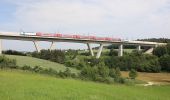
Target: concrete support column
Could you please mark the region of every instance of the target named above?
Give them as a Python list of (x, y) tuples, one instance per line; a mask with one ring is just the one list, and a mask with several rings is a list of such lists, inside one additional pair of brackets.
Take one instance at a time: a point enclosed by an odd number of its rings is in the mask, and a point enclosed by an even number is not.
[(141, 45), (138, 45), (137, 47), (137, 51), (141, 51)]
[(50, 47), (50, 51), (55, 49), (54, 46), (55, 46), (55, 42), (53, 40)]
[(156, 44), (155, 47), (156, 48), (159, 46)]
[(103, 47), (103, 44), (100, 44), (99, 50), (98, 50), (96, 58), (98, 58), (96, 59), (100, 58)]
[(0, 38), (0, 55), (2, 55), (2, 40)]
[(118, 56), (123, 56), (123, 44), (121, 44), (119, 45)]
[(94, 53), (89, 43), (87, 43), (88, 48), (91, 55), (92, 56), (94, 56)]
[(146, 51), (145, 54), (152, 54), (154, 49), (152, 46), (151, 48)]
[(37, 52), (40, 52), (41, 49), (40, 48), (38, 45), (38, 41), (32, 41), (34, 42), (34, 46), (35, 46)]

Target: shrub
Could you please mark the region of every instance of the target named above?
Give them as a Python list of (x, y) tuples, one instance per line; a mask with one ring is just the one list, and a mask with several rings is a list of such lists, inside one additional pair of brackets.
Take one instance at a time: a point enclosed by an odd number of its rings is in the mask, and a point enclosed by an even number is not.
[(16, 61), (15, 59), (11, 59), (7, 58), (4, 56), (0, 56), (0, 68), (6, 68), (4, 67), (11, 68), (17, 68)]
[(116, 70), (113, 68), (112, 67), (109, 71), (109, 76), (113, 78), (117, 77), (116, 76)]
[(114, 50), (115, 49), (110, 49), (109, 56), (117, 56), (118, 55), (118, 51)]
[(138, 71), (145, 72), (160, 72), (161, 70), (160, 63), (159, 65), (158, 57), (153, 55), (141, 54), (131, 53), (133, 54), (126, 55), (122, 57), (112, 57), (105, 59), (105, 64), (110, 67), (111, 69), (116, 67), (115, 66), (120, 68), (120, 70), (127, 71), (131, 70), (129, 69), (134, 69)]
[(35, 72), (41, 72), (43, 70), (42, 67), (36, 66), (35, 66), (31, 69)]
[(104, 63), (100, 63), (98, 66), (98, 73), (101, 77), (105, 78), (109, 76), (109, 68), (107, 66), (106, 67)]
[(78, 54), (78, 51), (76, 50), (72, 50), (70, 49), (66, 51), (65, 56), (66, 54), (66, 59), (70, 60), (75, 59)]
[(166, 46), (159, 46), (153, 50), (153, 54), (159, 57), (160, 57), (168, 53), (167, 48)]
[(67, 77), (71, 77), (71, 70), (68, 68), (66, 68), (65, 72), (64, 70), (64, 75)]
[(32, 70), (32, 68), (30, 66), (26, 65), (23, 66), (19, 69), (26, 70)]
[(5, 50), (7, 51), (3, 51), (3, 54), (15, 55), (26, 56), (26, 53), (18, 51), (12, 50)]
[(161, 57), (160, 57), (159, 61), (162, 69), (163, 71), (167, 71), (170, 72), (170, 55), (165, 55)]
[(31, 55), (34, 57), (42, 59), (48, 60), (59, 63), (63, 64), (65, 61), (65, 55), (64, 51), (58, 50), (50, 50), (52, 51), (48, 50), (42, 50), (38, 53), (39, 52), (33, 52)]
[(131, 69), (129, 73), (129, 77), (132, 79), (135, 79), (137, 76), (137, 71), (133, 69)]
[(119, 68), (118, 66), (115, 70), (115, 73), (116, 77), (121, 77), (121, 73)]

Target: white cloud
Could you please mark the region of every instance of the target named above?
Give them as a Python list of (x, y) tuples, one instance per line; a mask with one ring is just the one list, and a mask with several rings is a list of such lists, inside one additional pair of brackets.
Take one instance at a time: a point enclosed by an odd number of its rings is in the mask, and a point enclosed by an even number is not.
[[(33, 2), (30, 4), (23, 4), (18, 6), (18, 9), (15, 14), (16, 16), (17, 22), (23, 26), (24, 27), (30, 27), (34, 29), (42, 29), (49, 31), (49, 30), (53, 30), (59, 27), (66, 29), (71, 29), (75, 30), (75, 28), (80, 28), (82, 32), (84, 30), (88, 30), (89, 27), (93, 27), (96, 31), (99, 28), (104, 28), (105, 30), (105, 27), (112, 28), (109, 26), (121, 25), (118, 27), (125, 26), (123, 25), (130, 26), (125, 23), (131, 24), (130, 23), (134, 24), (139, 21), (143, 20), (148, 21), (152, 20), (151, 17), (154, 17), (160, 19), (158, 18), (163, 17), (156, 13), (159, 9), (167, 5), (167, 0), (97, 0), (93, 0), (92, 4), (86, 2), (86, 3), (81, 1), (75, 0), (71, 0), (70, 2), (66, 1), (58, 0), (49, 0), (51, 1)], [(162, 19), (162, 22), (164, 22), (164, 19)]]

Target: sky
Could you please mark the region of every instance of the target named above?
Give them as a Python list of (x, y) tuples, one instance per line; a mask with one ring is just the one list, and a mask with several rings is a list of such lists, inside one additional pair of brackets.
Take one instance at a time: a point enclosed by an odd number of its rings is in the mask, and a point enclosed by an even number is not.
[[(0, 0), (0, 31), (8, 31), (17, 32), (21, 31), (32, 32), (59, 32), (65, 34), (70, 34), (93, 35), (107, 37), (116, 37), (124, 39), (129, 39), (131, 40), (145, 38), (170, 38), (170, 0)], [(3, 50), (11, 49), (23, 51), (31, 51), (35, 50), (34, 46), (32, 42), (23, 41), (3, 40)], [(72, 43), (56, 43), (56, 49), (78, 49), (87, 48), (86, 44)], [(40, 42), (40, 47), (43, 49), (47, 49), (50, 47), (50, 43), (46, 42)]]

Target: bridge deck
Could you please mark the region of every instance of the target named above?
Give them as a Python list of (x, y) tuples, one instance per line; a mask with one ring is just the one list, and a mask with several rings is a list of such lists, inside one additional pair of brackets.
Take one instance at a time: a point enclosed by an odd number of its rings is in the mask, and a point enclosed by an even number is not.
[(62, 42), (70, 42), (85, 43), (91, 43), (106, 44), (115, 44), (120, 45), (118, 44), (129, 45), (134, 45), (149, 46), (164, 45), (166, 45), (166, 43), (149, 42), (143, 41), (113, 41), (97, 40), (81, 39), (67, 38), (51, 37), (45, 37), (37, 36), (33, 36), (19, 35), (19, 33), (10, 34), (4, 33), (0, 33), (0, 39), (5, 39), (16, 40), (31, 41), (48, 41), (53, 42), (51, 41)]

